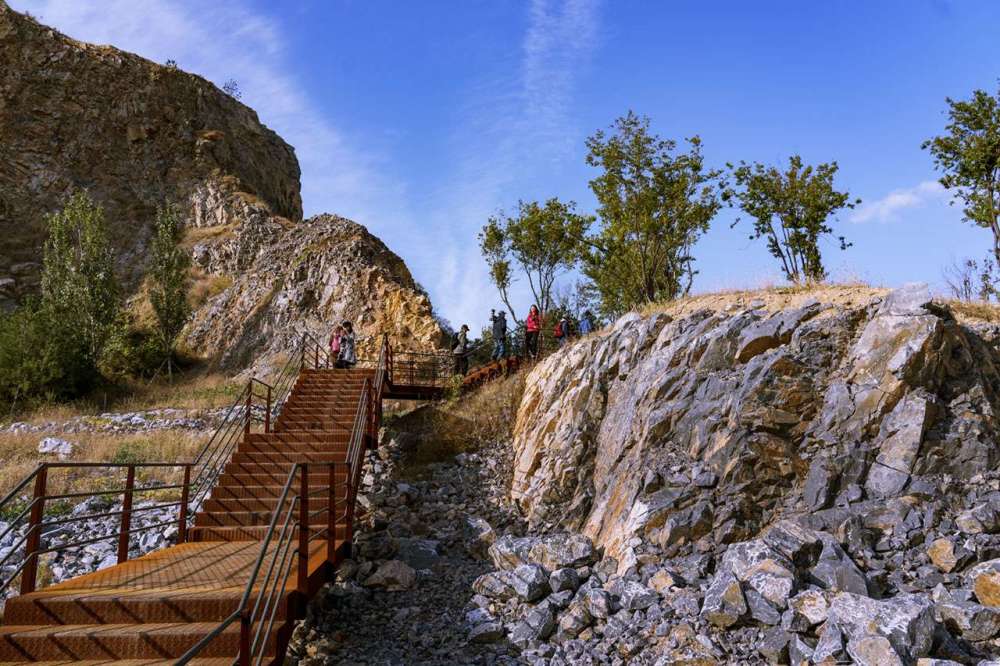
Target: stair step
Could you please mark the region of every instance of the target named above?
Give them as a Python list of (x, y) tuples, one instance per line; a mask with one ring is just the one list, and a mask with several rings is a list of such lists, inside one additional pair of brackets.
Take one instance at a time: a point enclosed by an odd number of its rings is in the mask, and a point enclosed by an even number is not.
[(270, 452), (252, 451), (246, 452), (238, 451), (233, 454), (230, 464), (247, 465), (266, 463), (292, 464), (297, 463), (318, 463), (345, 462), (348, 448), (345, 443), (330, 451), (299, 452), (293, 451), (274, 451)]
[[(4, 610), (4, 623), (11, 625), (131, 624), (198, 622), (221, 622), (236, 610), (244, 592), (243, 586), (206, 590), (191, 588), (176, 590), (167, 589), (125, 590), (114, 588), (99, 590), (81, 590), (74, 593), (41, 591), (9, 600)], [(287, 599), (279, 605), (279, 618), (285, 618)]]
[[(211, 491), (211, 499), (224, 500), (258, 499), (275, 498), (279, 497), (284, 489), (282, 484), (265, 485), (261, 484), (248, 484), (240, 485), (232, 483), (225, 485), (219, 485)], [(311, 491), (328, 488), (328, 479), (324, 477), (316, 478), (310, 475), (309, 484)], [(346, 490), (347, 473), (341, 473), (335, 480), (338, 492), (343, 486)]]
[[(189, 529), (189, 539), (195, 543), (226, 542), (232, 543), (237, 542), (259, 542), (265, 537), (268, 529), (268, 525), (244, 526), (209, 526), (196, 526)], [(346, 539), (347, 529), (345, 525), (337, 525), (335, 535), (339, 543)], [(311, 526), (314, 533), (326, 526)], [(298, 531), (295, 527), (292, 534), (297, 537)]]
[[(271, 521), (273, 510), (248, 511), (202, 512), (197, 513), (195, 517), (195, 527), (267, 527)], [(310, 527), (323, 528), (327, 526), (326, 512), (310, 518)], [(317, 502), (315, 507), (310, 507), (312, 512), (324, 507), (326, 502)], [(292, 520), (297, 520), (298, 512), (296, 507)]]
[(315, 443), (324, 444), (332, 442), (349, 442), (350, 434), (339, 431), (324, 433), (319, 433), (313, 430), (285, 429), (268, 433), (251, 433), (245, 436), (245, 443), (252, 444), (264, 444), (278, 448), (297, 443)]
[[(0, 626), (0, 660), (23, 661), (53, 660), (163, 658), (176, 659), (219, 625), (215, 622), (183, 622), (179, 623), (117, 624), (98, 625), (92, 624), (70, 625), (23, 626), (13, 625)], [(240, 626), (237, 622), (228, 626), (199, 653), (203, 657), (231, 657), (239, 651)], [(274, 629), (268, 638), (269, 652), (274, 652), (275, 633)]]
[[(277, 504), (279, 497), (263, 497), (236, 498), (211, 498), (206, 500), (202, 508), (202, 512), (209, 513), (268, 512), (269, 516)], [(310, 487), (310, 493), (316, 492), (310, 498), (311, 509), (315, 511), (329, 502), (328, 488), (318, 488)], [(346, 486), (342, 490), (338, 489), (337, 500), (341, 502), (346, 499)]]

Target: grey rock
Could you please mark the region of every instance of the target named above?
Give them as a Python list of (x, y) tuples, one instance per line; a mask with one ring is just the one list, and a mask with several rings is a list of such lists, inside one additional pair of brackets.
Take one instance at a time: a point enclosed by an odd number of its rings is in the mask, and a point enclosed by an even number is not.
[(469, 633), (469, 638), (471, 642), (478, 643), (492, 643), (500, 640), (504, 638), (505, 634), (504, 628), (502, 624), (498, 622), (487, 622), (474, 626)]
[(366, 587), (384, 588), (388, 591), (400, 591), (410, 589), (415, 585), (416, 579), (415, 571), (407, 564), (398, 560), (390, 560), (381, 565), (373, 574), (363, 582)]
[(933, 640), (935, 625), (933, 605), (927, 597), (914, 594), (901, 594), (886, 600), (876, 600), (843, 591), (832, 598), (827, 622), (833, 622), (850, 641), (864, 638), (874, 632), (886, 638), (901, 659), (914, 660), (929, 653)]
[(622, 607), (628, 610), (643, 610), (657, 603), (659, 599), (659, 595), (645, 586), (634, 582), (626, 581), (619, 592), (620, 602)]
[(399, 538), (398, 543), (397, 558), (417, 570), (429, 570), (440, 558), (440, 542), (436, 540), (408, 538)]
[(757, 645), (758, 652), (771, 664), (788, 664), (788, 645), (792, 637), (789, 633), (780, 628), (775, 627), (767, 631)]
[(593, 619), (586, 607), (586, 602), (581, 599), (571, 603), (566, 612), (561, 615), (559, 622), (559, 630), (562, 635), (572, 638), (578, 636), (581, 632), (592, 624)]
[(549, 585), (553, 593), (567, 591), (573, 592), (580, 586), (580, 577), (576, 570), (572, 568), (562, 568), (552, 572), (549, 577)]
[(970, 641), (982, 641), (991, 639), (1000, 634), (1000, 608), (991, 608), (972, 602), (954, 601), (950, 600), (938, 603), (935, 610), (938, 617), (951, 631)]
[(539, 564), (551, 571), (568, 567), (573, 568), (592, 564), (597, 561), (597, 553), (591, 540), (583, 535), (574, 533), (564, 533), (547, 535), (539, 539), (530, 547), (529, 554), (530, 560)]
[(888, 639), (881, 635), (860, 635), (851, 638), (847, 645), (847, 651), (854, 663), (860, 666), (904, 666), (904, 662)]
[(549, 591), (548, 577), (544, 569), (536, 564), (526, 564), (519, 566), (512, 571), (508, 582), (518, 597), (528, 602), (533, 602), (545, 596)]
[(761, 623), (766, 625), (773, 626), (779, 625), (782, 619), (780, 611), (776, 608), (756, 590), (751, 588), (744, 591), (745, 600), (751, 617)]
[(592, 617), (600, 619), (607, 619), (613, 612), (613, 602), (610, 593), (603, 589), (597, 588), (591, 588), (583, 591), (582, 597), (586, 610)]
[(708, 621), (720, 627), (727, 628), (736, 624), (748, 612), (747, 604), (739, 580), (730, 572), (724, 571), (717, 575), (706, 592), (703, 603), (701, 613)]

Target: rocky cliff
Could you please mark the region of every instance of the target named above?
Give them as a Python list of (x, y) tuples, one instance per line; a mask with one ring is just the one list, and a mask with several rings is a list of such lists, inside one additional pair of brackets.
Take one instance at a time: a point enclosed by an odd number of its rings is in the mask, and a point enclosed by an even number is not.
[[(959, 320), (946, 305), (932, 301), (925, 287), (914, 286), (886, 293), (854, 288), (776, 298), (752, 296), (689, 302), (648, 316), (633, 314), (547, 358), (529, 374), (514, 430), (515, 470), (510, 492), (535, 532), (570, 529), (590, 537), (615, 564), (603, 587), (627, 616), (623, 626), (646, 627), (659, 655), (716, 660), (744, 659), (799, 663), (912, 663), (928, 654), (969, 664), (1000, 653), (1000, 442), (1000, 359), (997, 324)], [(556, 642), (580, 637), (598, 642), (607, 623), (582, 600), (557, 617)], [(656, 621), (628, 606), (612, 587), (635, 584), (655, 588)], [(680, 620), (688, 627), (687, 639), (675, 633)], [(493, 557), (503, 570), (504, 549)]]
[(232, 368), (242, 367), (257, 356), (268, 362), (294, 346), (304, 332), (326, 342), (335, 324), (350, 319), (359, 338), (359, 355), (373, 354), (382, 333), (388, 333), (397, 347), (409, 349), (437, 349), (446, 343), (445, 334), (433, 316), (430, 300), (414, 281), (402, 259), (360, 225), (338, 216), (320, 215), (293, 225), (270, 215), (260, 204), (235, 196), (222, 206), (209, 206), (221, 216), (196, 218), (210, 226), (194, 228), (190, 233), (194, 263), (207, 275), (221, 279), (226, 288), (211, 298), (198, 310), (185, 331), (184, 345), (194, 353)]
[(70, 191), (83, 187), (104, 206), (123, 277), (133, 286), (142, 273), (151, 220), (157, 206), (168, 200), (187, 210), (204, 204), (204, 188), (239, 190), (265, 203), (273, 213), (294, 221), (302, 218), (298, 164), (292, 148), (260, 122), (255, 112), (200, 77), (109, 47), (80, 43), (14, 11), (0, 0), (0, 231), (0, 306), (18, 299), (37, 288), (45, 214), (59, 209)]

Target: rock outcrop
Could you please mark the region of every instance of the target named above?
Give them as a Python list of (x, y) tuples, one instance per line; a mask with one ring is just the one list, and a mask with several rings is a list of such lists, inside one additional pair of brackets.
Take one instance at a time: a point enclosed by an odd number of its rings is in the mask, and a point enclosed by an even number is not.
[[(749, 658), (754, 652), (770, 662), (909, 664), (928, 656), (967, 664), (1000, 654), (1000, 564), (1000, 421), (1000, 357), (996, 324), (960, 321), (922, 286), (914, 285), (852, 303), (804, 296), (780, 309), (768, 308), (764, 298), (711, 308), (626, 316), (604, 331), (585, 337), (541, 362), (528, 377), (513, 436), (515, 463), (511, 494), (535, 532), (574, 529), (591, 538), (621, 579), (660, 589), (682, 580), (696, 601), (698, 631), (731, 658)], [(490, 552), (516, 552), (501, 537)], [(559, 621), (570, 629), (586, 620), (564, 615)], [(665, 568), (670, 583), (653, 584)]]
[(204, 79), (110, 47), (80, 43), (10, 9), (0, 0), (0, 187), (0, 308), (9, 307), (37, 288), (45, 229), (44, 215), (59, 209), (71, 191), (83, 187), (104, 209), (122, 278), (131, 292), (141, 285), (151, 224), (157, 207), (169, 201), (178, 207), (188, 229), (186, 242), (193, 252), (195, 313), (182, 339), (189, 355), (221, 362), (228, 369), (242, 369), (252, 358), (265, 357), (264, 364), (293, 347), (305, 331), (327, 340), (333, 323), (349, 319), (361, 337), (389, 333), (399, 348), (436, 349), (446, 341), (425, 293), (416, 285), (403, 261), (357, 223), (325, 214), (303, 222), (298, 163), (292, 147), (260, 123), (255, 112)]
[(193, 245), (194, 261), (207, 275), (225, 279), (228, 286), (199, 309), (185, 331), (185, 345), (198, 355), (219, 360), (225, 367), (242, 368), (252, 359), (278, 360), (277, 356), (295, 346), (303, 333), (310, 333), (325, 343), (335, 322), (351, 320), (359, 337), (359, 356), (374, 354), (380, 334), (388, 333), (397, 347), (430, 350), (445, 345), (445, 334), (433, 315), (429, 299), (414, 281), (403, 261), (362, 226), (343, 218), (323, 214), (292, 226), (270, 215), (257, 204), (239, 201), (236, 210), (220, 219), (211, 220), (214, 226), (195, 230), (209, 235)]
[(16, 300), (36, 289), (45, 230), (44, 215), (60, 209), (71, 190), (84, 188), (104, 207), (123, 276), (128, 284), (136, 284), (144, 269), (150, 226), (157, 206), (169, 200), (186, 211), (204, 207), (206, 189), (237, 191), (266, 205), (273, 214), (295, 221), (302, 218), (298, 163), (291, 147), (260, 122), (255, 112), (200, 77), (110, 47), (80, 43), (13, 10), (0, 0), (0, 183), (0, 226), (4, 239), (0, 247), (0, 305)]

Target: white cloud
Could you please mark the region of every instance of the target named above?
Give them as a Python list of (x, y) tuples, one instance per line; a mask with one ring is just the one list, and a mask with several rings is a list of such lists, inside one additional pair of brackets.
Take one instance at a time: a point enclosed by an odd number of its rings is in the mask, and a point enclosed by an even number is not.
[(242, 0), (213, 0), (210, 4), (194, 0), (103, 0), (99, 3), (76, 0), (12, 0), (17, 9), (30, 11), (45, 23), (78, 40), (111, 45), (161, 63), (171, 58), (180, 68), (207, 78), (220, 86), (229, 79), (237, 80), (243, 94), (242, 101), (257, 111), (261, 120), (294, 147), (302, 169), (302, 193), (306, 216), (320, 212), (336, 212), (370, 225), (387, 217), (387, 200), (395, 202), (402, 196), (403, 188), (378, 174), (377, 156), (357, 148), (304, 93), (285, 54), (286, 36), (277, 22), (248, 8)]
[(883, 198), (867, 203), (862, 204), (850, 217), (850, 221), (857, 223), (865, 223), (871, 221), (886, 222), (896, 219), (900, 211), (925, 205), (927, 202), (945, 197), (947, 192), (938, 181), (927, 180), (911, 188), (893, 190)]
[[(472, 87), (461, 110), (461, 121), (448, 141), (456, 168), (445, 179), (447, 187), (431, 196), (429, 221), (440, 230), (457, 230), (462, 236), (442, 245), (439, 235), (433, 252), (446, 257), (443, 264), (465, 268), (458, 282), (452, 270), (439, 270), (432, 290), (446, 315), (452, 322), (481, 322), (491, 304), (499, 305), (499, 297), (489, 280), (475, 240), (478, 229), (498, 208), (510, 208), (518, 198), (532, 196), (532, 188), (565, 163), (582, 140), (572, 118), (572, 104), (580, 74), (598, 40), (600, 26), (597, 0), (533, 0), (528, 11), (528, 25), (523, 37), (518, 60), (500, 72), (485, 76)], [(524, 305), (528, 303), (527, 287), (521, 284), (513, 289), (515, 303)]]

